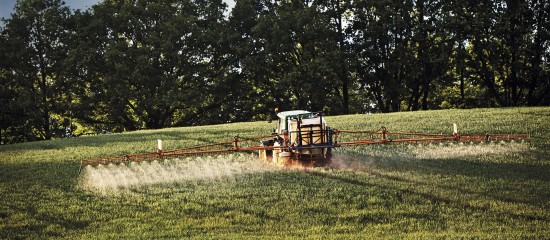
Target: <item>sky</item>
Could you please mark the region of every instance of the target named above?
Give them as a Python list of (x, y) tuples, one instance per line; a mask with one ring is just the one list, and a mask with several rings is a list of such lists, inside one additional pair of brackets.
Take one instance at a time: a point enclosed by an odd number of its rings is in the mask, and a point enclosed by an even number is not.
[[(64, 0), (67, 6), (68, 5), (70, 8), (75, 9), (79, 9), (84, 10), (91, 7), (93, 5), (100, 1), (101, 0)], [(17, 0), (0, 0), (0, 18), (10, 18), (10, 16), (13, 11), (15, 4)], [(224, 0), (228, 5), (230, 10), (235, 4), (235, 0)]]

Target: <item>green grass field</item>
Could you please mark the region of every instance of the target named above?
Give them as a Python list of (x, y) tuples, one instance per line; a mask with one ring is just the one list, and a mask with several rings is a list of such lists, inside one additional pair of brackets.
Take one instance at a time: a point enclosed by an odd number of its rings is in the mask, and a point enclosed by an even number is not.
[(164, 139), (164, 149), (173, 149), (202, 143), (228, 140), (237, 135), (248, 137), (270, 133), (274, 124), (259, 122), (143, 131), (0, 146), (0, 239), (23, 239), (59, 238), (82, 239), (133, 238), (270, 238), (358, 239), (377, 238), (449, 238), (550, 239), (550, 107), (427, 111), (384, 114), (337, 116), (327, 118), (328, 124), (337, 129), (375, 130), (384, 125), (390, 130), (442, 133), (452, 133), (452, 123), (458, 123), (460, 133), (532, 133), (532, 139), (529, 143), (428, 144), (364, 146), (336, 149), (333, 166), (303, 170), (285, 170), (261, 162), (251, 154), (189, 158), (144, 164), (87, 168), (79, 175), (79, 160), (87, 158), (156, 151), (156, 139)]

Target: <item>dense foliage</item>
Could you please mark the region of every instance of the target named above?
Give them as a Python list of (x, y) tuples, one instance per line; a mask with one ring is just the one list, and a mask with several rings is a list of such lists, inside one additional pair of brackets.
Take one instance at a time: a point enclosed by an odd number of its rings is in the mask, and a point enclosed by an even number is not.
[(124, 1), (104, 0), (85, 11), (72, 11), (60, 0), (18, 0), (13, 14), (0, 26), (0, 142), (5, 143), (54, 138), (81, 134), (221, 123), (228, 122), (268, 119), (275, 108), (319, 110), (331, 115), (351, 113), (388, 112), (428, 109), (550, 105), (550, 4), (545, 0), (460, 1), (426, 0), (301, 0), (238, 0), (230, 12), (223, 0), (140, 0)]
[(264, 121), (218, 125), (134, 131), (135, 132), (6, 145), (0, 147), (0, 239), (119, 239), (124, 238), (217, 239), (472, 239), (550, 239), (550, 160), (550, 107), (424, 111), (381, 114), (349, 115), (327, 117), (327, 123), (338, 129), (377, 130), (382, 124), (391, 130), (451, 133), (453, 123), (458, 123), (460, 133), (532, 133), (531, 142), (500, 142), (473, 144), (401, 144), (373, 145), (335, 149), (332, 166), (305, 170), (281, 169), (261, 161), (255, 156), (216, 156), (148, 163), (87, 168), (79, 175), (79, 159), (155, 151), (157, 138), (163, 139), (165, 149), (174, 149), (197, 144), (226, 141), (236, 135), (244, 137), (263, 135), (271, 131), (274, 125)]

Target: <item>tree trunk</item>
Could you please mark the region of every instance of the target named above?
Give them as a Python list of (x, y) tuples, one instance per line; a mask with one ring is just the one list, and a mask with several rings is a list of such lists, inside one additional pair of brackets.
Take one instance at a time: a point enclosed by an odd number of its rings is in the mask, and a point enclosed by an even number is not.
[(346, 59), (346, 53), (344, 37), (343, 29), (342, 24), (342, 10), (340, 4), (340, 0), (333, 0), (333, 5), (335, 9), (334, 17), (336, 21), (337, 30), (338, 38), (338, 49), (342, 57), (339, 63), (340, 69), (340, 73), (339, 73), (342, 83), (343, 110), (344, 115), (349, 113), (349, 80), (347, 72)]
[(428, 99), (430, 91), (430, 85), (428, 81), (425, 86), (423, 90), (422, 106), (422, 110), (428, 110)]
[(494, 101), (499, 105), (503, 107), (507, 106), (506, 102), (502, 101), (501, 97), (493, 81), (493, 78), (491, 72), (488, 68), (487, 63), (484, 57), (484, 51), (480, 45), (479, 41), (474, 40), (474, 51), (478, 57), (477, 61), (479, 62), (481, 69), (476, 65), (477, 71), (481, 79), (485, 84), (490, 94)]
[[(533, 45), (532, 50), (533, 55), (531, 59), (531, 68), (530, 75), (531, 78), (528, 85), (527, 100), (527, 106), (535, 106), (539, 104), (542, 98), (538, 99), (535, 95), (535, 91), (540, 80), (540, 76), (541, 70), (540, 66), (541, 62), (541, 55), (543, 51), (543, 42), (542, 31), (537, 31), (534, 41)], [(543, 23), (544, 15), (544, 10), (542, 10), (543, 6), (542, 0), (538, 5), (539, 11), (536, 19), (537, 29), (540, 28)]]
[(462, 41), (459, 40), (459, 50), (458, 48), (459, 53), (457, 55), (457, 67), (459, 71), (460, 85), (460, 96), (463, 103), (465, 100), (465, 78), (464, 74), (465, 70), (465, 56), (464, 52), (465, 52), (464, 46)]

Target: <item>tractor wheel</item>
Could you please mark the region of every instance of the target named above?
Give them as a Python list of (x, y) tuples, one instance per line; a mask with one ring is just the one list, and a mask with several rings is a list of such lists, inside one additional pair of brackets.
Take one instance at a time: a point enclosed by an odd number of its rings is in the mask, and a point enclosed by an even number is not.
[(277, 150), (273, 150), (272, 162), (276, 164), (278, 164), (279, 152), (281, 151)]
[(329, 164), (331, 163), (332, 155), (332, 148), (328, 148), (326, 151), (326, 153), (325, 157), (327, 161), (328, 165)]
[(291, 154), (293, 153), (289, 152), (282, 152), (277, 155), (279, 155), (277, 161), (277, 165), (283, 167), (288, 163), (290, 162)]
[(267, 160), (266, 151), (264, 150), (259, 150), (259, 158), (264, 161), (265, 161)]

